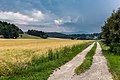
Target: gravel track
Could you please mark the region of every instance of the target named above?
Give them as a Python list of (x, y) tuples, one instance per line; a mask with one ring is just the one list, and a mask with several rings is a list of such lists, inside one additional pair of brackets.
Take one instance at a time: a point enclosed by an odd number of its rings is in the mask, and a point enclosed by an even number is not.
[(88, 70), (84, 73), (83, 73), (80, 75), (76, 75), (74, 72), (74, 71), (76, 68), (77, 67), (82, 64), (82, 63), (84, 60), (86, 55), (91, 49), (94, 45), (96, 43), (94, 43), (80, 53), (70, 61), (64, 65), (60, 67), (61, 68), (55, 70), (50, 76), (48, 79), (49, 80), (113, 80), (112, 77), (112, 76), (108, 69), (107, 62), (104, 56), (103, 56), (101, 47), (99, 43), (97, 41), (97, 47), (95, 55), (93, 57), (93, 61), (92, 65), (89, 70)]
[(84, 61), (86, 54), (90, 51), (93, 46), (94, 46), (95, 42), (93, 44), (88, 47), (80, 53), (70, 61), (64, 65), (60, 67), (60, 68), (55, 70), (53, 73), (53, 75), (52, 73), (48, 79), (49, 80), (71, 80), (72, 78), (73, 76), (74, 78), (75, 73), (74, 72), (75, 68), (82, 64), (83, 60)]
[(76, 75), (70, 80), (113, 80), (112, 77), (112, 76), (108, 69), (107, 62), (104, 56), (103, 56), (101, 47), (99, 43), (97, 41), (97, 46), (96, 53), (93, 58), (93, 62), (92, 65), (89, 70), (84, 73), (78, 76)]

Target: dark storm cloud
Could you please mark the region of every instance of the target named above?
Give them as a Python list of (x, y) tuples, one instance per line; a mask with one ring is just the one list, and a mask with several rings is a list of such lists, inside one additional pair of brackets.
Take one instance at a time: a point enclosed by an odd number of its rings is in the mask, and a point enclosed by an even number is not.
[[(80, 31), (89, 33), (96, 32), (100, 32), (100, 29), (104, 22), (111, 14), (113, 10), (115, 10), (120, 7), (120, 1), (118, 0), (33, 0), (0, 0), (0, 20), (3, 20), (17, 24), (20, 24), (20, 27), (25, 30), (33, 28), (36, 29), (47, 31), (53, 31), (76, 32), (80, 32)], [(23, 25), (27, 25), (26, 27)]]

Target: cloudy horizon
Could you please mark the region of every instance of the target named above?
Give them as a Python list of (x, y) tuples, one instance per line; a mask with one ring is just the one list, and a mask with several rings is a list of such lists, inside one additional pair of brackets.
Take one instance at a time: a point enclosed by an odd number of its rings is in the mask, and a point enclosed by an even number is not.
[(24, 31), (28, 30), (29, 29), (35, 29), (47, 32), (57, 32), (80, 33), (93, 33), (100, 32), (101, 30), (101, 28), (106, 20), (111, 14), (113, 10), (117, 10), (120, 6), (120, 1), (118, 0), (98, 0), (94, 1), (90, 0), (33, 0), (35, 1), (29, 0), (9, 0), (11, 1), (5, 0), (1, 0), (0, 7), (0, 19), (1, 21), (5, 21), (16, 24), (16, 25)]

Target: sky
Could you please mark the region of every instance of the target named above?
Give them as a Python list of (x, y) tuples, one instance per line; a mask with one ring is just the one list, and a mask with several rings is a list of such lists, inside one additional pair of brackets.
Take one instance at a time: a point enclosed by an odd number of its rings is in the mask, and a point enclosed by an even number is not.
[(120, 0), (0, 0), (0, 20), (2, 21), (6, 21), (15, 24), (24, 31), (28, 31), (26, 30), (31, 29), (39, 30), (47, 32), (54, 32), (71, 33), (97, 33), (101, 31), (101, 26), (103, 26), (105, 21), (107, 20), (113, 11), (113, 10), (117, 10), (120, 6)]

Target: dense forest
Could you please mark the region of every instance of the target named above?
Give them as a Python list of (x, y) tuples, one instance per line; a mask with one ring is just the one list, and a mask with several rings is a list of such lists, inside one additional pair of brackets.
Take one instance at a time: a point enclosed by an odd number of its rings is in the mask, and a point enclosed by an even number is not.
[(47, 39), (48, 37), (48, 36), (45, 32), (36, 30), (29, 30), (28, 29), (27, 34), (40, 37), (44, 39)]
[(0, 35), (1, 35), (5, 38), (13, 38), (15, 39), (20, 36), (18, 35), (24, 32), (16, 26), (16, 25), (5, 22), (0, 21)]
[(119, 54), (120, 56), (120, 9), (116, 10), (118, 11), (113, 11), (112, 15), (111, 15), (105, 23), (105, 24), (102, 28), (102, 38), (104, 39), (104, 43), (109, 46), (110, 46), (110, 51), (114, 52), (115, 54)]

